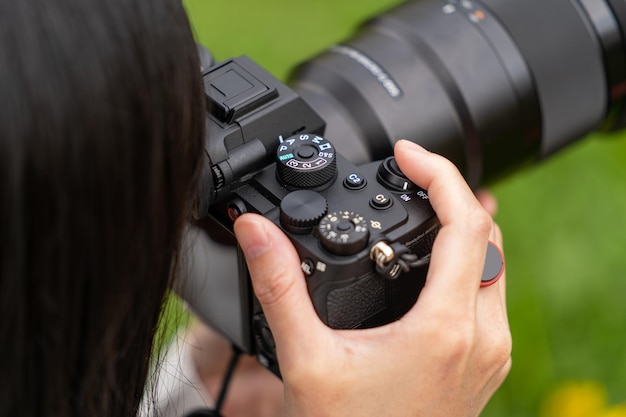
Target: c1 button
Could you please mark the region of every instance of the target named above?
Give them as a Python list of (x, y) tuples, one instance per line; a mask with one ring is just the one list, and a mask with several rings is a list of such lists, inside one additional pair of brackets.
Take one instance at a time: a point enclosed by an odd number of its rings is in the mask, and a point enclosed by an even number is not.
[(383, 210), (387, 209), (391, 207), (393, 203), (393, 201), (389, 195), (382, 193), (373, 197), (370, 201), (370, 205), (374, 208), (379, 210)]
[(357, 173), (351, 173), (345, 178), (344, 182), (344, 186), (349, 189), (354, 190), (358, 190), (364, 188), (367, 184), (367, 183), (366, 179), (359, 174)]

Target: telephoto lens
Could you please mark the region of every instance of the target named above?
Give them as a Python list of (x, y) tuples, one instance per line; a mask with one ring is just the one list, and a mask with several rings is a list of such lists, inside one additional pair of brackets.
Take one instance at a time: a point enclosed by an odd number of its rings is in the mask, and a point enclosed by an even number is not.
[(515, 169), (543, 158), (596, 129), (613, 130), (623, 128), (625, 118), (623, 109), (626, 84), (625, 44), (626, 4), (623, 0), (429, 0), (408, 2), (365, 23), (353, 38), (332, 47), (313, 59), (298, 66), (288, 82), (327, 122), (326, 135), (332, 138), (339, 152), (357, 164), (387, 157), (396, 139), (407, 138), (451, 159), (474, 187), (496, 179)]

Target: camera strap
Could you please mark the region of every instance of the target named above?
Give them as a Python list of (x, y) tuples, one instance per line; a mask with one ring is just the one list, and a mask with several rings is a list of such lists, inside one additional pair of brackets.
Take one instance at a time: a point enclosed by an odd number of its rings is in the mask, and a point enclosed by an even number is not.
[(214, 409), (201, 409), (195, 410), (185, 415), (185, 417), (222, 417), (220, 411), (223, 405), (229, 386), (232, 376), (237, 365), (242, 352), (236, 345), (231, 344), (233, 354), (225, 374), (223, 380), (218, 397), (216, 401)]

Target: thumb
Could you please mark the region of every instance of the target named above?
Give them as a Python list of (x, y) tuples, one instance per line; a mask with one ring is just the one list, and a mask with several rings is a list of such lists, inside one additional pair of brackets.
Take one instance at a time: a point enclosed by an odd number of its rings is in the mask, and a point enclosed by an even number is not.
[(312, 325), (321, 323), (314, 309), (308, 293), (306, 282), (300, 267), (299, 257), (294, 247), (285, 234), (272, 222), (257, 214), (246, 214), (238, 218), (233, 227), (240, 246), (245, 256), (254, 290), (267, 319), (277, 344), (289, 350), (289, 345), (305, 339), (310, 334)]

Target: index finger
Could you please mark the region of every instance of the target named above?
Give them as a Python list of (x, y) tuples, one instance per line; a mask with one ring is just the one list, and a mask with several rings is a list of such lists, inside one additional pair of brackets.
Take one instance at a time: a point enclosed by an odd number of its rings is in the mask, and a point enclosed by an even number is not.
[(485, 259), (488, 240), (493, 224), (492, 218), (482, 207), (456, 167), (449, 161), (443, 157), (425, 150), (421, 146), (402, 139), (395, 145), (395, 157), (400, 168), (409, 179), (419, 186), (427, 190), (431, 204), (437, 215), (442, 226), (433, 245), (429, 270), (423, 296), (432, 291), (436, 297), (443, 297), (461, 305), (475, 304)]

